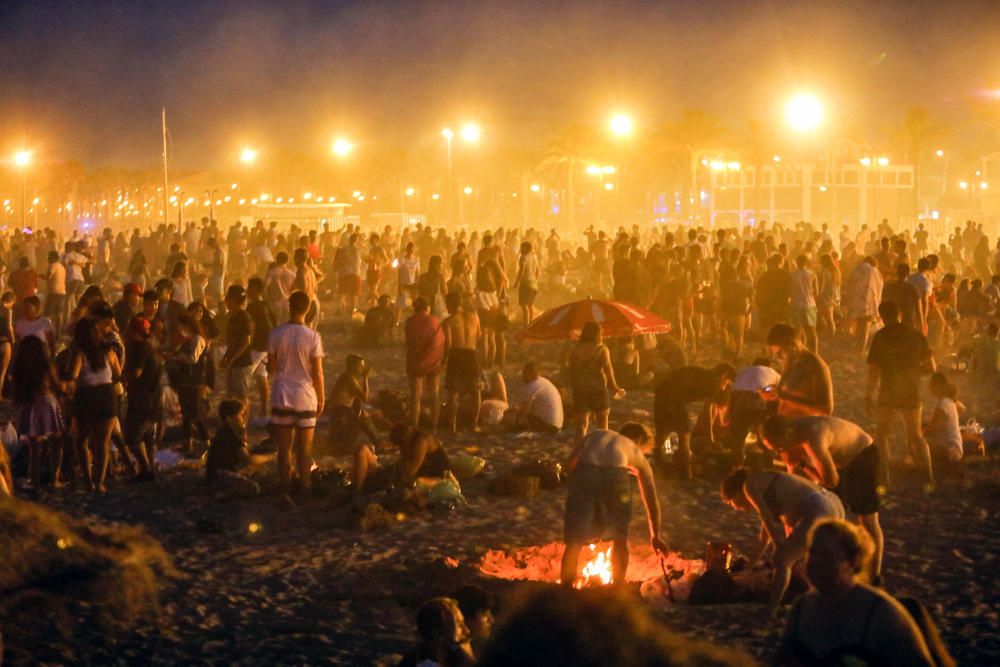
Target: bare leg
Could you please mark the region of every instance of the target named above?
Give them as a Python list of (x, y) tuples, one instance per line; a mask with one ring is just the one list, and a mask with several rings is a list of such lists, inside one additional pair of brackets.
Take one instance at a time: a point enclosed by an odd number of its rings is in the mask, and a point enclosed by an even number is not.
[(95, 482), (97, 493), (103, 493), (107, 490), (105, 483), (110, 457), (110, 439), (113, 420), (92, 425), (89, 441), (95, 452)]
[(876, 409), (876, 424), (874, 438), (874, 443), (878, 449), (878, 453), (880, 461), (880, 470), (878, 476), (878, 486), (888, 488), (890, 477), (890, 469), (889, 432), (893, 414), (893, 409), (880, 407)]
[(95, 490), (94, 478), (92, 466), (92, 458), (90, 449), (88, 442), (89, 429), (84, 428), (76, 421), (76, 433), (74, 437), (74, 448), (76, 452), (77, 464), (82, 470), (84, 480), (88, 490)]
[(12, 352), (10, 343), (0, 344), (0, 396), (2, 394), (7, 372), (11, 358)]
[(690, 433), (679, 434), (679, 441), (678, 448), (675, 454), (676, 467), (678, 474), (681, 479), (690, 479), (692, 476), (692, 467), (690, 443), (691, 437)]
[(267, 376), (264, 375), (257, 378), (257, 386), (261, 404), (262, 416), (266, 418), (269, 404), (270, 394), (270, 390)]
[(589, 427), (590, 411), (586, 411), (577, 414), (577, 440), (581, 440), (587, 434)]
[(277, 457), (280, 482), (283, 493), (288, 494), (291, 487), (291, 474), (292, 470), (291, 461), (291, 452), (294, 429), (290, 426), (276, 426), (273, 427), (276, 438), (278, 442), (278, 448)]
[(414, 427), (418, 427), (421, 414), (421, 404), (423, 392), (423, 384), (424, 378), (421, 376), (410, 376), (411, 404), (411, 423)]
[(440, 415), (441, 402), (440, 399), (440, 375), (435, 375), (428, 378), (430, 386), (430, 399), (431, 403), (430, 408), (431, 432), (436, 434)]
[(311, 455), (315, 429), (313, 428), (295, 428), (294, 449), (297, 469), (300, 479), (301, 489), (304, 496), (311, 492), (311, 477), (312, 457)]
[(922, 414), (922, 408), (902, 411), (909, 449), (914, 459), (921, 467), (925, 476), (925, 484), (929, 485), (928, 490), (933, 488), (934, 482), (934, 476), (929, 446), (923, 434), (921, 418)]
[(457, 416), (459, 404), (459, 391), (449, 390), (448, 394), (447, 409), (447, 418), (448, 428), (452, 434), (457, 432)]
[(881, 576), (884, 547), (884, 536), (879, 522), (878, 513), (867, 515), (862, 515), (858, 517), (858, 521), (871, 538), (874, 544), (874, 551), (871, 566), (872, 570), (871, 575), (876, 578)]
[(608, 426), (608, 421), (609, 417), (610, 409), (605, 409), (595, 414), (595, 424), (597, 429), (607, 430)]
[(472, 428), (474, 429), (478, 428), (479, 417), (482, 401), (482, 392), (478, 385), (473, 392), (474, 406)]
[(623, 586), (626, 582), (626, 575), (629, 562), (629, 558), (628, 541), (627, 540), (616, 540), (613, 542), (612, 555), (612, 561), (613, 583), (617, 586)]
[(377, 459), (375, 455), (368, 446), (362, 446), (355, 455), (354, 466), (351, 480), (353, 497), (357, 497), (361, 495), (364, 484), (370, 471), (374, 471), (377, 467)]
[(579, 552), (583, 545), (579, 543), (567, 543), (562, 558), (560, 572), (560, 583), (564, 586), (572, 587), (576, 579), (578, 572), (578, 568)]

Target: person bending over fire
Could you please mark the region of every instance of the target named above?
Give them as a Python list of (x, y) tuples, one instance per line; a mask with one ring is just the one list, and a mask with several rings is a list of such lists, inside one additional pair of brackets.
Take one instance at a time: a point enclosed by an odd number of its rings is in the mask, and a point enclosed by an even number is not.
[(669, 549), (661, 537), (660, 527), (661, 513), (651, 468), (645, 456), (652, 449), (653, 439), (648, 429), (640, 424), (629, 421), (617, 433), (610, 430), (594, 430), (583, 438), (570, 455), (565, 467), (570, 473), (564, 520), (565, 547), (561, 567), (561, 583), (571, 587), (577, 577), (579, 552), (584, 545), (598, 541), (609, 533), (613, 541), (612, 558), (613, 583), (617, 585), (624, 584), (629, 560), (628, 535), (632, 504), (630, 475), (636, 477), (648, 519), (651, 545), (657, 552), (664, 553)]

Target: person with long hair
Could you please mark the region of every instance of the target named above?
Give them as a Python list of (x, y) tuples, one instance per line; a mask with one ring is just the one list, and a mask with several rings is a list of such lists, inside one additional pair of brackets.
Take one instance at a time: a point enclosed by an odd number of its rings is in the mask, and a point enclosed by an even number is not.
[(77, 321), (74, 332), (69, 374), (69, 379), (74, 385), (72, 410), (75, 427), (75, 447), (78, 460), (83, 467), (85, 480), (90, 491), (98, 493), (106, 492), (105, 482), (110, 458), (110, 441), (112, 428), (116, 417), (115, 383), (120, 382), (121, 370), (117, 354), (104, 342), (107, 332), (102, 330), (100, 323), (113, 324), (113, 314), (109, 313), (95, 313), (94, 317), (86, 317)]
[(836, 321), (835, 314), (840, 305), (841, 293), (841, 272), (830, 254), (824, 254), (820, 256), (819, 287), (819, 293), (817, 299), (819, 328), (832, 334), (836, 333)]
[(580, 439), (587, 434), (592, 415), (597, 429), (607, 430), (611, 395), (618, 399), (624, 395), (624, 390), (617, 384), (608, 347), (603, 344), (601, 326), (596, 322), (587, 322), (583, 327), (578, 342), (570, 351), (567, 365), (572, 389), (573, 405), (577, 420), (577, 434)]
[(187, 262), (183, 261), (178, 261), (174, 264), (169, 277), (173, 284), (173, 298), (179, 303), (186, 308), (193, 300), (193, 295), (191, 281), (188, 275), (188, 269)]
[(13, 292), (7, 291), (0, 296), (0, 397), (3, 393), (8, 369), (11, 361), (15, 336), (13, 325), (13, 308), (15, 300)]
[(54, 488), (60, 485), (59, 479), (63, 454), (63, 438), (65, 426), (62, 410), (55, 394), (55, 389), (59, 384), (44, 343), (36, 336), (28, 336), (23, 341), (12, 369), (14, 402), (21, 409), (18, 430), (20, 435), (27, 437), (29, 450), (29, 468), (33, 494), (38, 497), (42, 486), (41, 463), (46, 449), (50, 449), (52, 469), (50, 485)]

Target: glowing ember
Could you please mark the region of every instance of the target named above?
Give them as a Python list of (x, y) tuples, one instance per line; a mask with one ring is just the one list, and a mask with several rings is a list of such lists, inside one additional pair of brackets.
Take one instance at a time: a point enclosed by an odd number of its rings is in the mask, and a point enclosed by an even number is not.
[(582, 567), (581, 575), (573, 585), (577, 589), (594, 586), (608, 585), (612, 580), (611, 546), (602, 551), (597, 551), (595, 543), (588, 546), (593, 557)]

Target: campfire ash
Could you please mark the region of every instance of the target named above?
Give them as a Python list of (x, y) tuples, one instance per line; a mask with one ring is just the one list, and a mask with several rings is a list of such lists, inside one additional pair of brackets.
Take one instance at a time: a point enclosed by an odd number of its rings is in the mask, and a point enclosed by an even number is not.
[[(661, 558), (646, 544), (632, 546), (626, 580), (633, 583), (640, 583), (643, 596), (660, 604), (686, 600), (691, 583), (705, 571), (704, 560), (685, 560), (675, 552)], [(548, 544), (509, 550), (489, 550), (484, 557), (479, 570), (489, 576), (503, 579), (559, 583), (560, 567), (564, 546), (560, 541)], [(581, 575), (574, 583), (575, 588), (608, 585), (612, 580), (611, 542), (590, 545), (582, 553), (587, 559), (581, 567)], [(664, 572), (670, 580), (668, 585)]]

